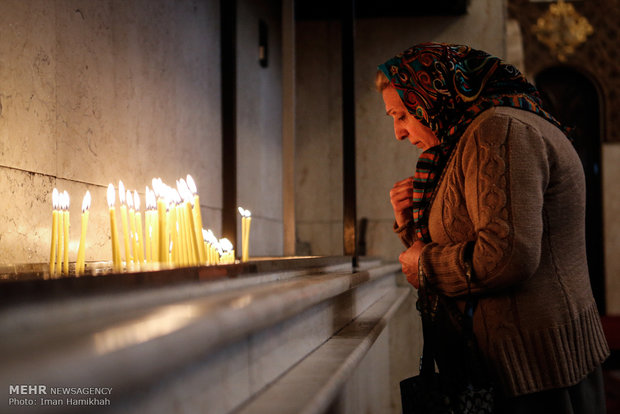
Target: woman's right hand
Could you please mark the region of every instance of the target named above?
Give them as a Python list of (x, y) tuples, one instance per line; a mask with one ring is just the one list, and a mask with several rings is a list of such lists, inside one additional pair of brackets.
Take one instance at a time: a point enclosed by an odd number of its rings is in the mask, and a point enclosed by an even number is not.
[(413, 219), (412, 215), (413, 199), (413, 177), (408, 177), (406, 179), (396, 182), (390, 192), (390, 199), (394, 212), (397, 225), (400, 227), (404, 225)]

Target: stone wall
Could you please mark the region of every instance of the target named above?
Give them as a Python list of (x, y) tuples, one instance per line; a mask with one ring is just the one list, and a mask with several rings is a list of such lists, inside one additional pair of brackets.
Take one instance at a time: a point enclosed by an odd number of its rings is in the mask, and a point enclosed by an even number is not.
[[(156, 175), (172, 186), (177, 179), (191, 173), (198, 185), (204, 224), (218, 235), (221, 231), (222, 185), (221, 138), (220, 31), (219, 1), (194, 0), (170, 1), (163, 0), (103, 1), (73, 0), (8, 0), (0, 3), (0, 190), (0, 263), (47, 262), (51, 232), (52, 188), (68, 191), (71, 197), (71, 261), (76, 259), (82, 198), (87, 189), (93, 196), (87, 239), (86, 260), (107, 260), (111, 257), (106, 197), (106, 185), (122, 180), (127, 188), (140, 192), (143, 207), (145, 188)], [(254, 212), (252, 247), (255, 254), (279, 255), (282, 251), (281, 171), (280, 2), (238, 2), (238, 99), (239, 203)], [(270, 66), (262, 69), (258, 63), (258, 19), (266, 20), (270, 31)]]
[[(395, 140), (391, 121), (386, 115), (381, 97), (374, 89), (374, 79), (377, 65), (416, 43), (424, 41), (438, 41), (464, 43), (500, 56), (504, 55), (504, 3), (491, 0), (471, 0), (466, 15), (407, 18), (359, 19), (356, 23), (356, 109), (357, 216), (368, 220), (366, 239), (368, 255), (395, 260), (404, 247), (392, 232), (393, 215), (389, 199), (389, 191), (393, 183), (414, 173), (418, 150)], [(297, 23), (297, 100), (296, 213), (298, 254), (342, 254), (342, 157), (340, 24), (335, 21), (303, 21)]]

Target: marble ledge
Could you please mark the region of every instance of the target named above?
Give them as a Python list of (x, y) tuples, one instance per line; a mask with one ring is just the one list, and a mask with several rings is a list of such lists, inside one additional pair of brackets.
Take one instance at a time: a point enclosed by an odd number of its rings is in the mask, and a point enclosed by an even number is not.
[[(406, 299), (411, 293), (410, 289), (401, 287), (389, 292), (361, 314), (353, 321), (279, 378), (263, 392), (251, 400), (234, 413), (239, 414), (258, 414), (276, 412), (283, 414), (318, 414), (328, 412), (330, 405), (342, 389), (343, 385), (350, 377)], [(301, 388), (304, 393), (298, 393)]]
[[(198, 298), (223, 292), (286, 280), (301, 276), (325, 274), (336, 272), (352, 272), (351, 260), (347, 257), (296, 257), (273, 260), (253, 260), (249, 262), (207, 267), (169, 269), (160, 271), (94, 275), (77, 278), (71, 277), (58, 279), (0, 282), (0, 333), (33, 331), (52, 321), (56, 324), (69, 324), (91, 318), (97, 319), (104, 314), (108, 316)], [(18, 265), (13, 269), (36, 271), (37, 275), (44, 273), (40, 265)], [(364, 261), (363, 269), (378, 265), (379, 261)], [(98, 264), (104, 269), (109, 268), (109, 262)]]
[[(68, 313), (83, 318), (70, 323), (52, 318), (54, 313), (41, 308), (37, 316), (24, 325), (24, 318), (19, 322), (18, 313), (28, 313), (18, 307), (13, 313), (10, 308), (0, 312), (0, 335), (7, 339), (0, 344), (0, 383), (108, 384), (118, 389), (130, 389), (188, 364), (193, 360), (289, 318), (313, 306), (355, 288), (397, 273), (400, 269), (399, 264), (389, 263), (355, 272), (343, 271), (293, 276), (275, 283), (265, 283), (222, 290), (216, 293), (197, 290), (193, 296), (187, 292), (198, 287), (181, 286), (176, 297), (171, 293), (166, 302), (142, 297), (143, 307), (136, 307), (129, 297), (125, 303), (116, 303), (108, 298), (101, 301), (101, 312), (87, 312), (88, 300)], [(120, 377), (116, 369), (120, 365), (125, 373)], [(57, 367), (62, 367), (63, 374), (59, 377)], [(152, 358), (158, 356), (158, 364), (153, 364)], [(160, 292), (151, 292), (156, 297)], [(166, 289), (173, 291), (180, 287)]]

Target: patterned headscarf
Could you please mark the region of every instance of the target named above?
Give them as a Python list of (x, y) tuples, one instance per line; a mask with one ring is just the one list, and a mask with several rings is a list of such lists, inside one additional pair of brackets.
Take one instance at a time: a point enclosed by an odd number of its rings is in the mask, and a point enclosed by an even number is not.
[(494, 106), (509, 106), (531, 111), (560, 126), (558, 122), (542, 108), (539, 93), (516, 68), (485, 52), (465, 46), (436, 43), (423, 43), (410, 48), (378, 66), (398, 92), (409, 113), (426, 126), (430, 128), (440, 141), (440, 145), (428, 149), (421, 154), (418, 160), (414, 177), (413, 214), (416, 237), (427, 243), (431, 241), (428, 229), (428, 207), (442, 171), (459, 139), (470, 123), (483, 111)]

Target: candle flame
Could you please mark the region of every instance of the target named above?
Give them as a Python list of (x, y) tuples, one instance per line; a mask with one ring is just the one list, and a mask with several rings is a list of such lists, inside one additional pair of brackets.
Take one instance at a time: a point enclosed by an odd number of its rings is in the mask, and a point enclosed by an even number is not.
[(107, 194), (107, 201), (110, 208), (114, 207), (115, 203), (115, 192), (113, 184), (110, 183), (108, 187)]
[(59, 194), (57, 188), (54, 188), (53, 191), (52, 195), (52, 199), (53, 209), (58, 209)]
[(212, 230), (209, 229), (209, 230), (202, 229), (203, 233), (203, 239), (209, 243), (213, 245), (219, 244), (218, 243), (217, 239), (215, 236), (212, 231)]
[(188, 174), (186, 178), (186, 181), (189, 189), (193, 195), (196, 195), (197, 193), (197, 188), (195, 183), (191, 175)]
[(90, 207), (91, 203), (91, 195), (89, 191), (87, 191), (83, 199), (82, 208), (82, 212), (86, 212)]
[(188, 188), (188, 184), (182, 177), (177, 183), (177, 187), (182, 198), (184, 202), (190, 202), (193, 206), (193, 200), (192, 193), (189, 187)]
[(134, 190), (134, 198), (135, 210), (138, 211), (140, 210), (140, 198), (138, 192), (137, 194), (137, 190)]
[(155, 195), (154, 191), (150, 190), (148, 186), (146, 186), (146, 199), (145, 201), (147, 210), (148, 209), (155, 209), (156, 207), (156, 202)]
[(245, 209), (241, 207), (238, 207), (238, 210), (241, 216), (244, 217), (249, 217), (251, 216), (251, 212), (250, 211)]
[(219, 240), (219, 244), (224, 252), (228, 252), (232, 250), (233, 248), (233, 246), (231, 242), (226, 238), (223, 238)]
[(129, 209), (133, 209), (134, 208), (134, 204), (132, 194), (130, 190), (127, 190), (126, 193), (126, 199), (127, 205)]
[(152, 187), (154, 192), (156, 196), (159, 196), (159, 183), (158, 178), (153, 178), (151, 184), (152, 182)]
[(173, 202), (178, 205), (179, 204), (180, 204), (182, 200), (180, 195), (178, 191), (175, 189), (171, 188), (171, 197)]
[(123, 183), (120, 179), (119, 182), (119, 200), (120, 204), (125, 204), (125, 195), (126, 197), (125, 188)]
[(68, 210), (70, 206), (70, 198), (68, 192), (65, 190), (62, 195), (63, 197), (63, 204), (62, 209), (64, 210)]

